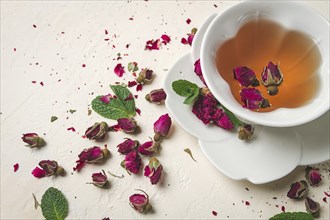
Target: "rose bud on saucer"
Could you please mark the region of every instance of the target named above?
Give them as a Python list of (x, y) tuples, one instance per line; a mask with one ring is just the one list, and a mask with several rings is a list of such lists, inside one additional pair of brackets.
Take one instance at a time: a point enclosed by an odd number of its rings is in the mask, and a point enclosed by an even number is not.
[(42, 177), (55, 175), (55, 176), (59, 175), (64, 176), (65, 174), (65, 172), (63, 168), (59, 166), (57, 162), (53, 160), (43, 160), (39, 162), (39, 166), (42, 168), (37, 167), (32, 171), (32, 175), (38, 178), (42, 178)]
[(276, 95), (278, 93), (278, 89), (277, 87), (282, 83), (283, 79), (283, 75), (280, 69), (279, 70), (279, 65), (276, 65), (271, 62), (269, 62), (267, 66), (264, 69), (261, 75), (261, 80), (263, 85), (267, 87), (268, 94), (274, 96), (272, 95)]
[(135, 174), (139, 173), (141, 165), (141, 159), (139, 155), (136, 151), (132, 151), (126, 155), (124, 161), (122, 161), (121, 166), (127, 170), (129, 172)]
[(223, 128), (226, 130), (231, 130), (235, 127), (234, 126), (232, 122), (228, 116), (222, 109), (218, 108), (215, 111), (215, 117), (216, 118), (212, 119), (216, 126)]
[(260, 108), (265, 108), (270, 107), (270, 105), (269, 101), (262, 96), (259, 90), (258, 90), (254, 88), (243, 88), (240, 92), (241, 100), (243, 103), (243, 107), (252, 110), (257, 110)]
[(35, 133), (25, 133), (27, 134), (23, 134), (22, 140), (26, 143), (32, 148), (36, 147), (37, 148), (44, 146), (46, 144), (43, 138), (39, 137), (39, 135)]
[(148, 141), (142, 144), (138, 147), (138, 152), (143, 155), (148, 156), (154, 155), (154, 154), (158, 152), (160, 145), (158, 142), (150, 141)]
[(140, 72), (138, 77), (136, 78), (136, 82), (142, 84), (148, 84), (152, 82), (154, 80), (155, 76), (153, 72), (154, 71), (147, 68), (145, 69), (144, 69)]
[(293, 199), (297, 199), (301, 198), (305, 195), (307, 194), (308, 190), (308, 185), (306, 181), (302, 180), (301, 181), (291, 184), (290, 189), (287, 194), (288, 197)]
[(315, 217), (318, 217), (319, 215), (320, 208), (320, 204), (317, 202), (316, 202), (308, 197), (305, 199), (305, 203), (306, 211), (310, 213)]
[(148, 93), (145, 97), (146, 100), (152, 103), (160, 104), (161, 102), (165, 100), (167, 95), (166, 94), (164, 90), (162, 89), (154, 89), (156, 90), (152, 90), (149, 94)]
[(141, 190), (138, 190), (144, 193), (142, 194), (134, 194), (129, 197), (129, 203), (133, 209), (140, 213), (145, 213), (149, 212), (152, 208), (152, 207), (149, 203), (149, 198), (148, 194)]
[(313, 168), (309, 166), (307, 166), (306, 169), (305, 176), (308, 182), (311, 186), (318, 185), (321, 181), (322, 180), (321, 175), (318, 168)]
[(154, 123), (154, 130), (155, 136), (154, 134), (154, 139), (156, 142), (161, 140), (161, 138), (163, 138), (167, 136), (169, 132), (171, 125), (172, 122), (171, 119), (168, 114), (163, 114), (165, 115), (160, 116), (158, 120)]
[(76, 162), (77, 164), (75, 168), (72, 169), (79, 171), (83, 168), (85, 164), (95, 164), (103, 162), (105, 159), (109, 157), (110, 153), (110, 152), (106, 147), (102, 149), (102, 148), (98, 146), (95, 146), (87, 149), (85, 149), (78, 155), (79, 159)]
[(109, 183), (106, 175), (103, 169), (102, 172), (97, 173), (93, 173), (92, 176), (92, 182), (87, 184), (93, 184), (93, 185), (101, 188), (105, 188)]
[(128, 138), (123, 142), (121, 143), (117, 146), (118, 150), (119, 153), (127, 155), (125, 154), (127, 154), (134, 150), (136, 150), (138, 145), (139, 145), (139, 142), (136, 140), (132, 140)]
[(233, 69), (234, 79), (236, 79), (239, 83), (240, 85), (245, 87), (252, 86), (254, 87), (259, 86), (259, 82), (257, 78), (256, 77), (255, 72), (249, 68), (245, 66), (240, 66), (242, 67), (236, 67)]
[(144, 176), (149, 177), (151, 182), (151, 184), (155, 185), (156, 184), (159, 182), (163, 169), (162, 165), (158, 162), (160, 161), (154, 157), (149, 160), (149, 164), (145, 167), (144, 172)]
[(238, 129), (238, 138), (242, 140), (246, 140), (251, 139), (251, 138), (253, 135), (254, 131), (254, 127), (252, 125), (248, 124), (245, 124), (241, 125)]
[(108, 126), (106, 122), (102, 122), (100, 123), (96, 123), (92, 126), (87, 129), (85, 133), (85, 135), (88, 139), (93, 140), (103, 140), (105, 136), (108, 131)]
[(128, 133), (133, 133), (135, 132), (137, 128), (137, 124), (134, 118), (121, 118), (117, 120), (118, 125), (123, 132)]

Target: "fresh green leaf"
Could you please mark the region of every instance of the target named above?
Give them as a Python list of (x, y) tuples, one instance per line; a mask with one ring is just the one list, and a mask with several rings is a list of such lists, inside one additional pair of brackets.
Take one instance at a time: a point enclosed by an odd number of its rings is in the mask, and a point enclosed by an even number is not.
[(134, 99), (129, 99), (127, 100), (128, 97), (132, 96), (131, 92), (125, 87), (121, 85), (110, 85), (111, 88), (116, 96), (116, 98), (111, 98), (110, 102), (109, 103), (105, 103), (100, 100), (101, 96), (97, 96), (92, 102), (92, 109), (99, 114), (104, 117), (111, 119), (116, 120), (120, 118), (127, 118), (135, 116), (136, 112), (135, 109), (135, 103)]
[(184, 104), (188, 104), (189, 105), (194, 103), (194, 102), (197, 98), (199, 94), (199, 89), (197, 86), (193, 92), (193, 94), (185, 99)]
[(68, 214), (68, 203), (66, 199), (62, 193), (58, 189), (51, 187), (46, 190), (46, 191), (42, 197), (41, 202), (41, 207), (43, 216), (48, 220), (64, 220), (65, 218)]
[(186, 104), (192, 104), (196, 99), (199, 93), (199, 88), (197, 85), (186, 80), (177, 80), (172, 83), (172, 87), (175, 92), (179, 95), (187, 98), (186, 99), (184, 102)]
[(269, 220), (312, 220), (314, 219), (312, 215), (308, 213), (304, 212), (284, 212), (279, 214), (278, 214), (270, 218)]
[(51, 122), (53, 122), (59, 118), (56, 116), (51, 116)]
[(229, 118), (230, 120), (234, 125), (234, 127), (238, 127), (242, 125), (243, 125), (243, 121), (242, 123), (233, 113), (223, 106), (221, 105), (222, 108), (226, 114)]

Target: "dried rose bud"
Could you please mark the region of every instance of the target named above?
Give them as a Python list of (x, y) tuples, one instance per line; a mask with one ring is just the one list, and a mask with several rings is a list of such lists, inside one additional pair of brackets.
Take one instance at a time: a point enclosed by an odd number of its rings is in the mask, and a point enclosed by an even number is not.
[(35, 133), (25, 133), (27, 134), (23, 134), (22, 140), (26, 143), (32, 148), (37, 147), (37, 148), (40, 147), (44, 146), (46, 144), (44, 140), (42, 139), (44, 138), (39, 137), (39, 135)]
[(314, 217), (318, 217), (320, 209), (320, 204), (317, 202), (316, 202), (308, 197), (305, 200), (305, 205), (307, 212), (311, 213)]
[(104, 170), (102, 170), (102, 172), (97, 173), (93, 173), (92, 176), (92, 181), (94, 181), (90, 184), (96, 185), (95, 186), (103, 188), (104, 187), (108, 185), (109, 183), (106, 175)]
[(291, 183), (290, 189), (287, 194), (288, 197), (294, 199), (302, 198), (303, 196), (307, 194), (308, 190), (308, 185), (306, 181), (302, 180), (300, 182), (296, 182), (292, 184)]
[(277, 88), (281, 83), (283, 80), (283, 75), (279, 67), (279, 65), (276, 65), (271, 62), (269, 62), (267, 66), (264, 69), (261, 75), (261, 80), (264, 86), (266, 86), (269, 95), (276, 95), (278, 92), (278, 88)]
[(240, 92), (241, 100), (243, 103), (243, 107), (249, 109), (253, 110), (257, 110), (260, 108), (265, 108), (270, 107), (269, 101), (262, 96), (259, 90), (258, 90), (254, 88), (243, 88)]
[(252, 125), (248, 124), (244, 124), (240, 126), (238, 130), (238, 138), (242, 140), (246, 140), (251, 139), (251, 138), (253, 135), (254, 131), (254, 127)]
[(122, 161), (121, 165), (128, 171), (134, 174), (135, 174), (139, 173), (141, 165), (141, 159), (139, 155), (136, 151), (131, 151), (133, 152), (128, 153), (125, 157), (124, 161)]
[(143, 155), (148, 156), (150, 156), (158, 152), (160, 145), (158, 142), (150, 141), (148, 141), (142, 144), (138, 147), (138, 152)]
[(145, 194), (134, 194), (129, 197), (129, 202), (132, 208), (133, 208), (140, 213), (146, 213), (152, 209), (152, 207), (149, 203), (149, 198), (148, 194), (141, 190), (138, 191), (140, 191), (144, 193)]
[(79, 160), (76, 161), (77, 164), (75, 168), (73, 168), (75, 172), (75, 170), (80, 171), (85, 164), (94, 164), (102, 162), (107, 158), (109, 157), (110, 153), (110, 152), (105, 146), (104, 150), (97, 146), (95, 146), (87, 149), (85, 149), (78, 155), (79, 159)]
[(204, 84), (206, 87), (206, 83), (204, 78), (203, 75), (200, 62), (200, 59), (198, 59), (194, 64), (194, 71), (196, 74)]
[(218, 126), (227, 130), (232, 130), (234, 127), (234, 125), (228, 116), (222, 109), (218, 108), (215, 110), (215, 114), (214, 114), (212, 119), (214, 123)]
[(155, 76), (153, 73), (153, 70), (151, 70), (147, 68), (145, 69), (144, 69), (140, 72), (138, 77), (136, 78), (136, 82), (142, 84), (148, 84), (152, 82), (154, 80)]
[(167, 96), (164, 90), (162, 89), (155, 89), (157, 90), (152, 90), (150, 93), (145, 96), (145, 99), (150, 102), (152, 103), (156, 103), (159, 104), (166, 99), (166, 95)]
[(305, 176), (308, 182), (311, 186), (318, 185), (321, 181), (322, 180), (321, 175), (318, 168), (313, 168), (309, 166), (307, 166), (306, 169)]
[(235, 67), (233, 70), (234, 79), (236, 79), (239, 83), (240, 85), (245, 87), (252, 86), (254, 87), (259, 86), (259, 82), (257, 78), (256, 77), (255, 72), (249, 68), (245, 66), (241, 66), (239, 67)]
[(160, 179), (162, 172), (163, 168), (161, 164), (160, 165), (159, 160), (154, 157), (149, 160), (149, 164), (145, 167), (144, 172), (144, 176), (149, 177), (151, 182), (153, 185), (158, 183)]
[(156, 142), (160, 140), (162, 137), (166, 137), (168, 135), (171, 125), (171, 119), (168, 114), (163, 114), (165, 115), (160, 116), (158, 120), (154, 123), (154, 130), (155, 136), (154, 134), (154, 139)]
[(201, 91), (202, 91), (202, 95), (199, 95), (197, 99), (194, 103), (192, 109), (192, 111), (196, 116), (199, 119), (205, 124), (207, 124), (213, 121), (216, 117), (213, 116), (216, 115), (217, 107), (218, 104), (217, 101), (212, 94), (208, 90), (203, 88)]
[(56, 175), (61, 175), (61, 176), (65, 175), (65, 172), (63, 168), (59, 166), (57, 162), (53, 160), (43, 160), (39, 162), (39, 166), (45, 171), (47, 176)]
[(128, 133), (133, 133), (135, 132), (137, 128), (137, 124), (134, 118), (121, 118), (117, 120), (118, 125), (123, 132)]
[(120, 143), (117, 147), (118, 148), (118, 152), (122, 154), (126, 154), (125, 155), (136, 149), (139, 144), (140, 143), (136, 140), (132, 140), (127, 138), (124, 142)]
[(88, 139), (93, 140), (103, 140), (105, 136), (108, 131), (108, 126), (106, 122), (102, 122), (100, 123), (96, 123), (92, 126), (87, 129), (85, 133), (85, 135)]

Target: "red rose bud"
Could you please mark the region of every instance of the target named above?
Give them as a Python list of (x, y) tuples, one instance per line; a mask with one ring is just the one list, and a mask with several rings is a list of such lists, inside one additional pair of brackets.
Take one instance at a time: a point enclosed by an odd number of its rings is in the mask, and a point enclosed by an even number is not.
[(135, 174), (139, 173), (141, 165), (141, 159), (139, 155), (136, 151), (132, 151), (126, 155), (124, 160), (121, 165), (128, 171), (131, 173)]
[(41, 178), (45, 177), (47, 173), (42, 169), (38, 167), (37, 167), (31, 172), (33, 176), (37, 178)]
[(243, 107), (249, 109), (253, 110), (257, 110), (260, 108), (265, 108), (270, 107), (269, 101), (262, 96), (259, 90), (258, 90), (254, 88), (243, 88), (240, 92), (241, 100), (243, 103)]
[(92, 176), (92, 180), (93, 182), (89, 184), (92, 184), (98, 187), (102, 188), (106, 187), (109, 183), (106, 175), (103, 169), (102, 172), (97, 173), (93, 173)]
[(74, 167), (74, 171), (80, 171), (85, 164), (94, 164), (102, 162), (107, 158), (110, 154), (109, 150), (105, 147), (104, 149), (99, 148), (101, 147), (95, 146), (87, 149), (85, 149), (78, 155), (79, 159), (76, 162), (77, 164), (75, 168)]
[(196, 74), (204, 84), (206, 87), (206, 83), (204, 78), (202, 72), (200, 61), (200, 59), (198, 59), (194, 64), (194, 71)]
[(153, 70), (151, 70), (147, 68), (145, 69), (144, 69), (140, 72), (138, 77), (136, 78), (136, 82), (140, 83), (141, 84), (148, 84), (152, 82), (154, 80), (155, 76), (153, 73)]
[(167, 136), (171, 126), (171, 119), (168, 114), (163, 114), (165, 115), (160, 116), (158, 120), (154, 123), (154, 132), (155, 134), (154, 139), (156, 142), (160, 140), (162, 137), (166, 137)]
[(121, 118), (117, 120), (118, 125), (123, 132), (128, 133), (133, 133), (135, 132), (137, 128), (137, 124), (134, 118)]
[(157, 142), (152, 141), (148, 141), (144, 143), (138, 147), (138, 152), (143, 155), (148, 156), (150, 156), (158, 152), (158, 150), (160, 146), (161, 145)]
[(85, 133), (85, 135), (88, 139), (93, 140), (103, 140), (105, 136), (108, 131), (108, 126), (106, 122), (102, 122), (100, 123), (96, 123), (92, 126), (87, 129)]
[(283, 75), (280, 69), (279, 70), (279, 65), (276, 65), (271, 62), (269, 62), (267, 66), (268, 67), (265, 67), (261, 75), (261, 80), (264, 86), (266, 86), (269, 95), (276, 95), (278, 92), (278, 88), (277, 88), (281, 83), (283, 80)]
[(251, 138), (253, 135), (254, 131), (254, 127), (252, 125), (248, 124), (244, 124), (240, 126), (238, 130), (238, 138), (242, 140), (246, 140), (251, 139)]
[(302, 180), (300, 182), (296, 182), (292, 184), (291, 184), (289, 192), (287, 194), (288, 197), (294, 199), (302, 198), (303, 196), (307, 194), (308, 190), (308, 186), (306, 181)]
[(152, 90), (150, 93), (145, 96), (145, 99), (150, 102), (152, 103), (156, 103), (159, 104), (166, 99), (166, 95), (167, 96), (164, 90), (162, 89), (155, 89), (157, 90)]
[(218, 117), (214, 116), (217, 115), (216, 112), (218, 108), (217, 106), (218, 104), (217, 100), (214, 97), (208, 90), (209, 89), (202, 88), (202, 94), (198, 96), (197, 100), (193, 103), (192, 111), (198, 119), (199, 119), (205, 124), (207, 124), (211, 122)]
[(319, 215), (320, 208), (320, 204), (311, 199), (307, 197), (305, 200), (305, 203), (306, 211), (310, 213), (315, 217), (318, 217)]
[(321, 175), (318, 168), (314, 168), (307, 166), (306, 169), (305, 176), (308, 182), (311, 186), (318, 185), (321, 181), (322, 180)]
[(145, 194), (134, 194), (129, 197), (129, 203), (133, 209), (134, 209), (140, 213), (146, 213), (152, 209), (152, 207), (149, 203), (149, 198), (148, 194), (141, 190), (138, 191), (140, 191), (144, 193)]
[(53, 160), (43, 160), (39, 162), (39, 166), (46, 172), (46, 176), (59, 175), (63, 176), (64, 174), (65, 176), (65, 172), (63, 168), (59, 166), (57, 162)]
[(136, 140), (126, 139), (125, 141), (121, 143), (117, 146), (118, 150), (119, 153), (127, 155), (125, 154), (127, 154), (134, 150), (136, 150), (136, 149), (139, 144), (140, 143)]
[(235, 127), (234, 126), (232, 122), (225, 112), (222, 109), (218, 108), (217, 110), (216, 108), (215, 114), (213, 120), (214, 123), (218, 126), (227, 130), (231, 130)]
[(35, 133), (25, 133), (27, 134), (23, 134), (22, 140), (26, 143), (32, 148), (37, 147), (37, 148), (40, 147), (44, 146), (46, 144), (44, 140), (42, 139), (44, 138), (39, 137), (39, 135)]
[(236, 67), (233, 69), (234, 79), (236, 79), (239, 83), (240, 85), (245, 87), (252, 86), (254, 87), (259, 85), (259, 83), (258, 79), (257, 79), (254, 71), (249, 68), (245, 66), (241, 66), (243, 67)]
[(149, 164), (145, 167), (144, 172), (144, 176), (149, 177), (151, 182), (153, 185), (158, 183), (160, 179), (162, 172), (163, 168), (162, 166), (157, 159), (153, 157), (149, 160)]

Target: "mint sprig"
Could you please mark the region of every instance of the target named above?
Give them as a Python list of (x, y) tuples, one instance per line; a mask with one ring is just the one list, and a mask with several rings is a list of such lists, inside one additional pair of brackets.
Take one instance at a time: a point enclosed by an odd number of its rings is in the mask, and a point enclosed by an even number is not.
[(120, 118), (129, 118), (135, 116), (136, 112), (136, 110), (134, 98), (128, 98), (133, 96), (132, 95), (130, 91), (124, 86), (120, 85), (110, 85), (110, 87), (115, 95), (117, 97), (111, 99), (109, 103), (105, 103), (100, 100), (101, 96), (97, 96), (92, 102), (92, 109), (99, 114), (104, 117), (111, 119), (116, 120)]
[(177, 80), (172, 83), (172, 87), (175, 92), (179, 95), (185, 97), (186, 97), (184, 104), (192, 104), (197, 98), (199, 94), (199, 87), (195, 84), (186, 80)]
[(304, 212), (284, 212), (279, 214), (278, 214), (270, 218), (269, 220), (312, 220), (314, 219), (312, 215), (308, 213)]
[(46, 191), (43, 195), (41, 201), (41, 207), (42, 213), (46, 220), (64, 220), (65, 218), (68, 214), (68, 203), (66, 199), (62, 193), (58, 189), (51, 187), (46, 190)]

